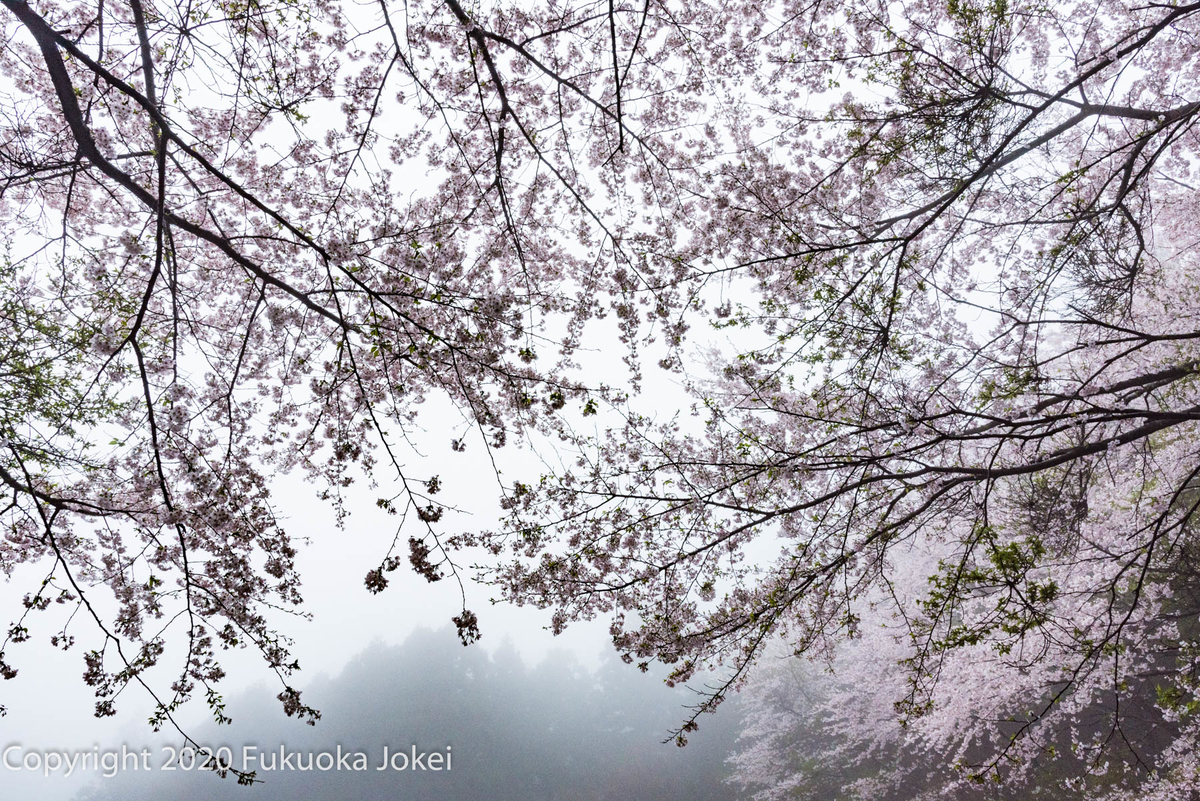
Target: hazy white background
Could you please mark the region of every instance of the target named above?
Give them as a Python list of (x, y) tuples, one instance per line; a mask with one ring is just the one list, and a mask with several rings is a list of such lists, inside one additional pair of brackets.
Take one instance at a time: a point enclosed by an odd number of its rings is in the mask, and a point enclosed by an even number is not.
[[(375, 507), (374, 498), (391, 493), (385, 485), (373, 491), (360, 480), (349, 489), (350, 511), (344, 530), (337, 529), (330, 506), (316, 498), (316, 489), (296, 476), (278, 477), (273, 490), (274, 505), (293, 539), (308, 538), (298, 557), (307, 609), (314, 619), (278, 618), (281, 630), (296, 641), (292, 652), (303, 668), (295, 683), (300, 690), (321, 674), (333, 676), (373, 641), (399, 645), (416, 627), (441, 628), (462, 608), (458, 585), (450, 578), (431, 585), (405, 565), (390, 575), (391, 585), (379, 595), (370, 595), (362, 582), (367, 571), (379, 564), (395, 533), (398, 520)], [(0, 700), (10, 711), (0, 721), (0, 749), (14, 744), (43, 751), (92, 748), (151, 747), (159, 762), (158, 742), (177, 742), (170, 731), (156, 736), (146, 721), (153, 707), (141, 689), (131, 685), (117, 700), (118, 715), (100, 720), (93, 717), (94, 695), (82, 681), (84, 652), (101, 644), (93, 625), (79, 613), (69, 629), (77, 638), (75, 646), (64, 653), (47, 643), (73, 606), (53, 606), (26, 619), (33, 638), (8, 647), (9, 662), (20, 671), (14, 680), (0, 683)], [(509, 639), (527, 664), (540, 661), (551, 648), (570, 650), (584, 664), (593, 667), (609, 644), (604, 620), (575, 625), (556, 638), (546, 630), (549, 612), (488, 603), (488, 587), (467, 585), (468, 606), (478, 614), (483, 639), (471, 647), (491, 651)], [(446, 499), (474, 497), (482, 507), (473, 515), (445, 515), (444, 522), (465, 528), (495, 525), (489, 510), (497, 494), (496, 479), (478, 453), (451, 454), (448, 435), (423, 458), (414, 456), (410, 463), (414, 475), (441, 473)], [(8, 799), (64, 800), (99, 774), (91, 771), (67, 779), (61, 773), (48, 777), (0, 768), (0, 795)], [(220, 652), (219, 656), (229, 675), (222, 683), (230, 717), (237, 719), (236, 695), (250, 687), (265, 688), (271, 697), (281, 689), (254, 650)], [(20, 616), (22, 595), (35, 591), (49, 566), (24, 566), (0, 586), (0, 621), (9, 626)], [(210, 718), (201, 696), (182, 711), (180, 722), (193, 727)], [(158, 670), (159, 686), (168, 686), (178, 664), (169, 648)], [(308, 694), (303, 700), (320, 709), (322, 699)], [(403, 531), (401, 555), (407, 555), (407, 535), (417, 529)]]

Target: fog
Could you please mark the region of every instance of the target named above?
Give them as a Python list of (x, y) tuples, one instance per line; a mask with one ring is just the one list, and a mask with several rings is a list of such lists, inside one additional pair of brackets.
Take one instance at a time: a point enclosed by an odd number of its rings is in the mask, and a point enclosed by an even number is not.
[[(337, 676), (313, 680), (305, 691), (305, 701), (319, 707), (323, 718), (312, 728), (284, 715), (273, 688), (261, 684), (227, 700), (233, 724), (198, 726), (193, 736), (205, 745), (230, 747), (237, 766), (247, 747), (260, 758), (257, 782), (248, 788), (204, 770), (163, 770), (170, 753), (153, 746), (148, 760), (151, 770), (134, 769), (130, 761), (110, 779), (93, 770), (91, 783), (74, 797), (80, 801), (158, 797), (250, 801), (402, 798), (406, 799), (505, 800), (624, 798), (703, 801), (735, 797), (723, 782), (738, 720), (734, 701), (704, 718), (685, 749), (662, 741), (684, 718), (691, 691), (666, 688), (661, 679), (612, 658), (589, 671), (568, 651), (553, 651), (536, 665), (528, 665), (510, 642), (490, 653), (477, 647), (463, 648), (450, 627), (434, 631), (420, 628), (399, 645), (376, 643), (351, 660)], [(366, 763), (347, 756), (340, 769), (316, 770), (322, 753), (336, 754), (339, 745), (343, 756), (361, 751)], [(296, 769), (262, 770), (263, 765), (279, 762), (279, 748), (295, 757)], [(429, 753), (450, 757), (449, 769), (433, 771)], [(382, 771), (384, 747), (405, 754)], [(420, 769), (411, 764), (413, 748), (426, 756)], [(313, 758), (314, 770), (299, 769)]]

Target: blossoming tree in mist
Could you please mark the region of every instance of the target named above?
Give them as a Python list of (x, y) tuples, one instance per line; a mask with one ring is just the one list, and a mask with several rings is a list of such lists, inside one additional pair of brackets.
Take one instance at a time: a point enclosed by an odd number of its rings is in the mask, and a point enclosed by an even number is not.
[[(627, 661), (671, 663), (675, 683), (716, 667), (679, 741), (738, 684), (774, 638), (813, 655), (885, 636), (856, 663), (879, 662), (871, 712), (944, 733), (933, 750), (968, 781), (1017, 781), (1055, 754), (1071, 753), (1086, 776), (1107, 762), (1129, 786), (1190, 788), (1196, 670), (1197, 288), (1196, 234), (1197, 4), (1055, 3), (600, 2), (596, 3), (34, 2), (3, 0), (0, 64), (0, 211), (7, 248), (3, 267), (0, 477), (8, 491), (0, 562), (45, 570), (6, 636), (0, 670), (11, 677), (40, 610), (57, 601), (80, 609), (54, 643), (81, 649), (101, 716), (130, 682), (155, 695), (158, 725), (198, 692), (221, 717), (219, 649), (252, 646), (279, 677), (285, 710), (316, 720), (289, 679), (295, 666), (271, 610), (303, 611), (292, 545), (267, 494), (272, 473), (305, 470), (337, 510), (347, 483), (364, 474), (379, 482), (398, 527), (365, 579), (377, 593), (405, 560), (427, 579), (489, 580), (506, 600), (550, 609), (553, 628), (602, 615)], [(455, 481), (425, 472), (410, 443), (426, 399), (454, 407), (462, 420), (441, 440), (462, 459), (491, 459), (504, 520), (469, 532), (451, 525)], [(537, 449), (545, 470), (501, 473), (505, 445)], [(166, 687), (152, 677), (170, 642), (184, 650)], [(1152, 744), (1125, 717), (1132, 708), (1160, 720)], [(455, 621), (465, 643), (480, 633), (466, 604)]]

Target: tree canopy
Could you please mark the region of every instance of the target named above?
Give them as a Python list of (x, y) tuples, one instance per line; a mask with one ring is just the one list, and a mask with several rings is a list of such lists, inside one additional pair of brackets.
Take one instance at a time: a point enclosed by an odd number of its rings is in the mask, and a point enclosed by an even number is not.
[[(82, 649), (101, 716), (131, 681), (156, 694), (159, 725), (197, 691), (220, 713), (218, 649), (251, 645), (279, 675), (285, 710), (315, 721), (289, 677), (295, 668), (271, 610), (303, 610), (292, 545), (268, 496), (273, 472), (305, 470), (342, 514), (342, 489), (364, 473), (386, 489), (378, 505), (398, 515), (397, 534), (364, 585), (378, 593), (405, 560), (425, 578), (491, 581), (505, 600), (547, 608), (554, 628), (603, 615), (626, 662), (671, 664), (670, 682), (689, 682), (703, 666), (724, 671), (677, 733), (680, 742), (730, 692), (777, 634), (797, 653), (818, 654), (884, 630), (894, 647), (874, 649), (901, 677), (891, 710), (912, 727), (939, 720), (968, 780), (1014, 779), (1064, 747), (1097, 772), (1118, 748), (1121, 781), (1170, 794), (1195, 785), (1196, 631), (1200, 289), (1195, 226), (1200, 4), (975, 2), (405, 2), (356, 3), (237, 0), (0, 3), (5, 9), (0, 64), (0, 217), (7, 247), (1, 278), (0, 478), (8, 490), (0, 565), (44, 564), (47, 577), (5, 636), (0, 671), (13, 676), (37, 610), (62, 601), (95, 627)], [(462, 459), (491, 459), (505, 518), (479, 531), (449, 526), (455, 481), (427, 473), (411, 443), (431, 400), (460, 415), (441, 440)], [(1127, 697), (1145, 696), (1174, 738), (1147, 751), (1129, 734)], [(144, 679), (171, 637), (186, 644), (175, 683), (164, 689)], [(504, 470), (506, 443), (542, 454), (544, 470)], [(480, 635), (474, 611), (454, 617), (464, 644)], [(103, 586), (118, 600), (112, 615), (90, 598)]]

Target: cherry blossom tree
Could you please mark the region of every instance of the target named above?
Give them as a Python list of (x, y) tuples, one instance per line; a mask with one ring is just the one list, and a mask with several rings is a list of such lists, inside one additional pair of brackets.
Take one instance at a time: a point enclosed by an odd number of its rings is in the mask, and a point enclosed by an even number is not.
[[(692, 413), (649, 415), (635, 403), (619, 407), (622, 425), (566, 433), (578, 454), (576, 464), (552, 470), (519, 500), (505, 529), (471, 538), (513, 558), (491, 574), (513, 600), (554, 608), (557, 625), (598, 614), (611, 616), (614, 645), (631, 661), (665, 660), (685, 682), (703, 665), (724, 664), (725, 681), (707, 687), (695, 714), (711, 711), (741, 681), (771, 635), (782, 634), (799, 653), (858, 637), (867, 623), (902, 624), (904, 684), (887, 706), (903, 721), (939, 720), (941, 754), (975, 781), (1010, 780), (1055, 751), (1088, 754), (1088, 770), (1101, 770), (1116, 743), (1131, 774), (1193, 793), (1195, 772), (1153, 758), (1192, 753), (1197, 668), (1195, 582), (1196, 257), (1190, 229), (1195, 210), (1196, 6), (939, 4), (795, 5), (735, 18), (749, 27), (731, 41), (693, 21), (696, 41), (724, 43), (712, 71), (733, 63), (754, 70), (742, 97), (731, 97), (733, 156), (703, 173), (694, 193), (710, 199), (703, 216), (687, 219), (681, 257), (707, 285), (707, 323), (728, 336), (685, 368)], [(919, 591), (897, 595), (893, 549), (914, 542), (933, 551)], [(1147, 696), (1173, 744), (1139, 742)]]
[[(4, 3), (1, 215), (5, 236), (1, 479), (9, 493), (0, 559), (7, 573), (23, 563), (41, 565), (46, 575), (3, 640), (0, 672), (9, 679), (17, 673), (13, 645), (31, 636), (33, 614), (57, 602), (77, 607), (70, 627), (52, 635), (54, 644), (70, 649), (82, 619), (96, 626), (84, 659), (100, 717), (114, 713), (114, 698), (134, 682), (154, 696), (159, 727), (190, 697), (202, 693), (218, 720), (224, 719), (219, 648), (254, 647), (280, 679), (283, 709), (312, 723), (318, 716), (289, 681), (298, 666), (271, 615), (303, 612), (293, 545), (268, 498), (271, 473), (304, 469), (344, 518), (343, 490), (361, 472), (388, 482), (378, 505), (400, 517), (395, 539), (365, 579), (365, 590), (380, 592), (405, 558), (430, 581), (460, 574), (438, 539), (440, 477), (408, 472), (417, 407), (431, 395), (461, 411), (462, 425), (444, 435), (453, 450), (494, 450), (534, 418), (588, 398), (589, 387), (570, 377), (581, 324), (595, 314), (600, 276), (588, 277), (605, 225), (583, 196), (586, 185), (562, 172), (598, 159), (590, 138), (573, 135), (599, 107), (579, 85), (557, 98), (560, 132), (545, 132), (546, 75), (503, 78), (500, 41), (486, 38), (460, 5), (356, 7), (325, 3), (26, 3)], [(164, 688), (145, 679), (171, 640), (185, 643), (176, 680)], [(465, 644), (478, 636), (477, 617), (465, 607), (454, 619)], [(513, 25), (557, 25), (551, 17), (517, 16)], [(118, 604), (111, 615), (93, 587), (108, 588)]]
[[(922, 716), (897, 716), (894, 699), (906, 697), (912, 677), (908, 669), (912, 649), (907, 625), (880, 604), (865, 616), (858, 636), (822, 653), (795, 655), (785, 640), (774, 640), (756, 666), (740, 700), (744, 714), (738, 748), (729, 760), (733, 768), (730, 781), (755, 800), (841, 797), (858, 799), (1027, 798), (1040, 793), (1063, 799), (1187, 798), (1197, 778), (1194, 759), (1195, 720), (1179, 707), (1170, 687), (1177, 670), (1178, 648), (1141, 655), (1148, 668), (1127, 672), (1121, 693), (1119, 730), (1113, 729), (1113, 697), (1103, 681), (1064, 700), (1062, 707), (1036, 724), (1037, 749), (1028, 749), (1019, 771), (1010, 766), (1006, 782), (989, 781), (970, 768), (1023, 725), (1014, 715), (1038, 694), (991, 660), (948, 662), (946, 682), (938, 706)], [(895, 566), (909, 568), (896, 584), (900, 595), (919, 598), (929, 556), (901, 547), (895, 555)], [(979, 688), (988, 677), (994, 682), (986, 694)]]
[[(1098, 758), (1114, 739), (1149, 781), (1184, 786), (1127, 734), (1126, 699), (1158, 687), (1152, 707), (1176, 737), (1153, 754), (1185, 754), (1195, 697), (1196, 320), (1200, 279), (1194, 246), (1198, 4), (911, 2), (542, 3), (213, 1), (38, 2), (4, 0), (0, 212), (6, 238), (1, 478), (9, 492), (2, 564), (45, 564), (47, 580), (25, 599), (29, 615), (57, 601), (76, 605), (98, 633), (85, 658), (101, 716), (130, 682), (155, 694), (159, 724), (199, 691), (221, 718), (219, 648), (251, 645), (280, 677), (285, 710), (315, 720), (288, 678), (295, 667), (271, 610), (303, 611), (292, 545), (268, 498), (271, 473), (303, 469), (342, 514), (342, 490), (359, 475), (391, 488), (378, 503), (398, 516), (396, 536), (364, 583), (378, 593), (405, 559), (429, 581), (475, 573), (511, 601), (552, 609), (553, 628), (602, 614), (627, 662), (673, 664), (672, 683), (715, 665), (724, 678), (704, 690), (695, 716), (716, 707), (777, 635), (798, 652), (825, 652), (883, 622), (897, 646), (876, 653), (900, 679), (883, 710), (946, 733), (941, 752), (978, 780), (1020, 778), (1082, 714), (1105, 713), (1069, 744)], [(510, 438), (544, 455), (544, 475), (496, 476), (505, 519), (484, 530), (452, 531), (444, 518), (454, 482), (410, 469), (420, 404), (428, 397), (462, 413), (448, 445), (497, 463)], [(178, 679), (165, 690), (145, 678), (173, 635), (185, 643)], [(0, 671), (15, 673), (14, 643), (31, 635), (26, 615), (8, 630)], [(455, 620), (465, 644), (480, 633), (466, 604)], [(898, 547), (929, 554), (922, 567), (897, 566)], [(92, 601), (93, 585), (115, 594), (114, 615)]]

